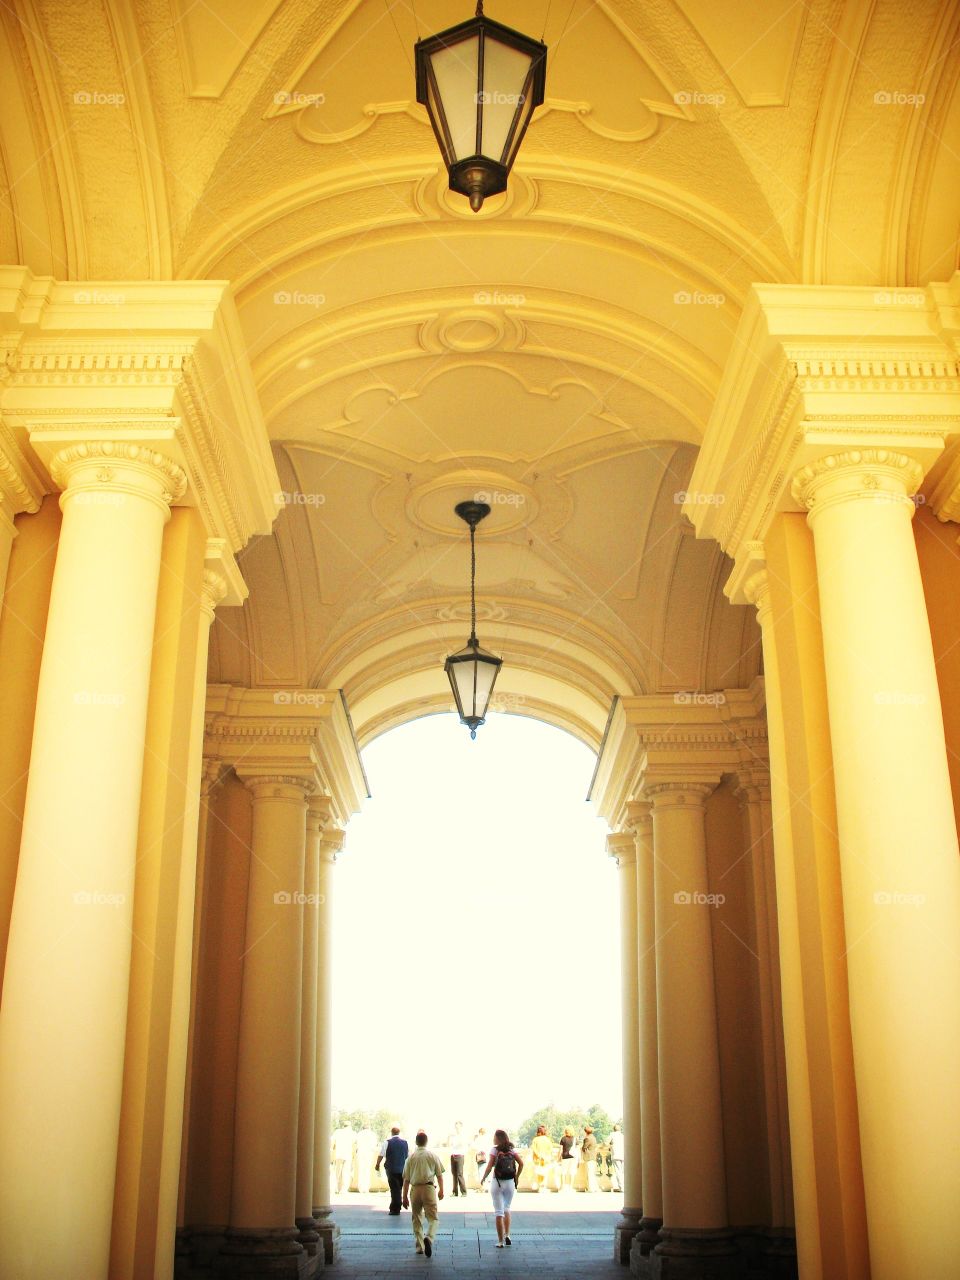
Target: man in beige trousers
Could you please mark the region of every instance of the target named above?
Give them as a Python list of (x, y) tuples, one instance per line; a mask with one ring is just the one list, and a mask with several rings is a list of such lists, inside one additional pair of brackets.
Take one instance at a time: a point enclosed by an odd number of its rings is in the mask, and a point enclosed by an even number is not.
[[(411, 1210), (416, 1253), (431, 1257), (438, 1224), (438, 1201), (444, 1198), (443, 1181), (444, 1165), (427, 1147), (428, 1137), (422, 1130), (417, 1133), (415, 1150), (408, 1156), (403, 1172), (402, 1206)], [(426, 1238), (423, 1232), (423, 1219), (425, 1215), (428, 1223)], [(438, 1188), (434, 1185), (435, 1178)]]

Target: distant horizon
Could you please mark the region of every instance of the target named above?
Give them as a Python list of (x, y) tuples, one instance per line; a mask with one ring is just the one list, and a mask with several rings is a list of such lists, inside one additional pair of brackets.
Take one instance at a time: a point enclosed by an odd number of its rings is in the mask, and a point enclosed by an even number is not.
[(345, 851), (334, 872), (333, 1109), (374, 1113), (395, 1104), (399, 1123), (447, 1137), (458, 1118), (471, 1138), (478, 1126), (516, 1128), (538, 1109), (552, 1103), (565, 1109), (599, 1104), (614, 1117), (621, 1112), (619, 918), (615, 865), (605, 852), (606, 825), (584, 800), (595, 763), (594, 753), (569, 734), (522, 716), (492, 715), (473, 742), (453, 714), (420, 719), (380, 736), (363, 751), (373, 797), (350, 825)]

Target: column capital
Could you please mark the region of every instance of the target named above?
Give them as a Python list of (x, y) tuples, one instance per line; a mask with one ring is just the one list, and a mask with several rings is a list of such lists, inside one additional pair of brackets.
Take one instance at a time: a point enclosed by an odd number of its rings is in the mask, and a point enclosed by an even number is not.
[(0, 512), (11, 520), (14, 515), (24, 512), (35, 513), (39, 508), (43, 493), (43, 486), (34, 470), (10, 434), (6, 432), (0, 422)]
[(652, 803), (644, 797), (638, 797), (627, 802), (625, 806), (625, 826), (636, 834), (651, 825), (652, 818)]
[(184, 494), (187, 482), (183, 469), (163, 452), (134, 442), (93, 438), (71, 444), (57, 451), (50, 460), (49, 469), (54, 482), (62, 489), (61, 506), (69, 501), (105, 505), (122, 502), (125, 496), (137, 496), (153, 501), (169, 516), (169, 507)]
[(737, 774), (735, 786), (735, 792), (741, 804), (769, 802), (771, 798), (771, 783), (769, 767), (764, 763), (753, 762), (743, 767)]
[(334, 822), (333, 803), (330, 796), (322, 792), (318, 792), (311, 796), (308, 803), (307, 825), (308, 831), (319, 832), (321, 833)]
[(908, 454), (886, 449), (868, 448), (847, 450), (823, 455), (801, 468), (792, 479), (791, 491), (796, 501), (808, 510), (812, 520), (825, 508), (837, 503), (862, 501), (891, 503), (900, 506), (912, 517), (916, 509), (911, 497), (923, 481), (923, 466)]
[(645, 781), (644, 792), (650, 799), (654, 813), (667, 808), (680, 808), (694, 810), (703, 808), (709, 795), (715, 790), (717, 783), (713, 781), (676, 778), (662, 778)]
[(688, 489), (690, 496), (684, 508), (700, 536), (713, 538), (736, 561), (744, 544), (762, 542), (776, 513), (802, 510), (810, 479), (794, 485), (794, 477), (832, 455), (868, 451), (904, 456), (910, 463), (897, 467), (898, 477), (874, 471), (880, 489), (914, 489), (939, 456), (946, 438), (960, 431), (960, 372), (957, 349), (945, 336), (943, 286), (933, 285), (913, 296), (907, 306), (898, 293), (865, 286), (756, 285), (749, 293)]
[(320, 839), (320, 859), (330, 865), (335, 864), (339, 853), (343, 850), (347, 833), (342, 828), (332, 827), (324, 830)]
[(305, 803), (316, 785), (315, 780), (306, 775), (261, 773), (238, 769), (237, 775), (256, 800), (264, 800), (281, 799)]
[(208, 797), (225, 776), (226, 771), (222, 761), (204, 757), (201, 772), (201, 796)]
[(606, 839), (606, 850), (609, 856), (613, 857), (621, 868), (634, 864), (636, 860), (636, 842), (632, 833), (625, 831), (609, 834)]

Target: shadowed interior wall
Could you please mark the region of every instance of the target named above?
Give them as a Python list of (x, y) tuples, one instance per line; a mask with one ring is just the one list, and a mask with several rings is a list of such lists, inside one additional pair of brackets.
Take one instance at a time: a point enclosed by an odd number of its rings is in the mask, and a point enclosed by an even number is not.
[(13, 541), (0, 619), (0, 723), (3, 727), (3, 749), (0, 753), (0, 953), (0, 982), (2, 978), (16, 877), (40, 664), (61, 520), (58, 495), (47, 495), (37, 513), (16, 516), (17, 537)]
[(770, 1224), (770, 1198), (764, 1139), (764, 1113), (755, 928), (752, 900), (753, 886), (739, 805), (730, 780), (725, 780), (706, 802), (706, 825), (710, 892), (725, 898), (719, 906), (703, 908), (710, 911), (717, 1000), (728, 1216), (731, 1226), (744, 1227)]

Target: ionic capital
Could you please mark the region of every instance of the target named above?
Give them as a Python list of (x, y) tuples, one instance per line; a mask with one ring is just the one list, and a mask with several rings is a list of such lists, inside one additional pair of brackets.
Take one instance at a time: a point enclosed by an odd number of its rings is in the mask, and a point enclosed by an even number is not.
[(217, 570), (208, 567), (204, 569), (200, 597), (200, 606), (202, 614), (212, 625), (217, 605), (223, 601), (227, 594), (228, 584), (225, 576)]
[(887, 449), (868, 448), (846, 450), (820, 457), (801, 468), (792, 479), (791, 491), (795, 501), (808, 509), (811, 522), (827, 507), (840, 503), (863, 501), (882, 502), (901, 508), (912, 517), (916, 507), (911, 498), (922, 482), (924, 471), (920, 463), (907, 454)]
[(96, 439), (70, 445), (58, 451), (50, 462), (50, 473), (55, 483), (62, 488), (61, 506), (70, 501), (101, 505), (122, 505), (124, 497), (138, 497), (154, 502), (168, 518), (170, 506), (180, 498), (186, 490), (187, 478), (182, 468), (166, 455), (151, 448), (130, 442)]
[(624, 831), (607, 835), (606, 846), (607, 853), (617, 861), (618, 867), (623, 868), (636, 863), (636, 842), (632, 833)]
[(7, 449), (5, 440), (0, 439), (0, 512), (12, 519), (13, 515), (23, 512), (35, 513), (39, 508), (42, 494), (42, 490), (12, 442)]
[(238, 776), (252, 794), (255, 802), (279, 800), (296, 803), (305, 803), (315, 788), (315, 780), (307, 775), (249, 773), (238, 769)]

